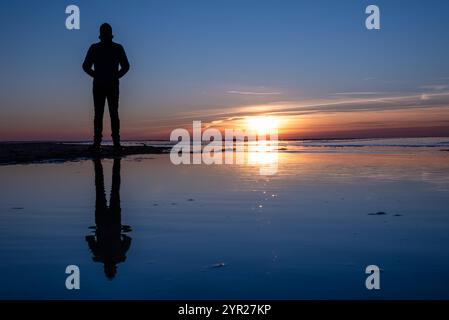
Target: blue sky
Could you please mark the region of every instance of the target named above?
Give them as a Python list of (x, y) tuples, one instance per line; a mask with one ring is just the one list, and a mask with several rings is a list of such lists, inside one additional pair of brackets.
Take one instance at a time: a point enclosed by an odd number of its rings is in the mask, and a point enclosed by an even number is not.
[[(152, 137), (156, 122), (176, 127), (180, 119), (193, 112), (208, 119), (213, 109), (232, 116), (234, 108), (325, 99), (330, 100), (359, 93), (376, 93), (388, 97), (443, 92), (449, 82), (449, 34), (449, 1), (358, 1), (352, 0), (330, 1), (281, 1), (277, 0), (191, 1), (6, 1), (0, 3), (0, 35), (3, 42), (0, 63), (2, 74), (0, 78), (0, 139), (90, 138), (92, 109), (90, 80), (80, 67), (90, 43), (98, 41), (98, 26), (107, 21), (113, 26), (116, 41), (124, 45), (131, 64), (131, 72), (122, 80), (121, 113), (128, 126), (124, 132), (130, 137)], [(369, 31), (364, 27), (365, 9), (368, 4), (377, 4), (381, 11), (381, 31)], [(81, 29), (69, 31), (65, 27), (65, 7), (70, 4), (77, 4), (81, 11)]]

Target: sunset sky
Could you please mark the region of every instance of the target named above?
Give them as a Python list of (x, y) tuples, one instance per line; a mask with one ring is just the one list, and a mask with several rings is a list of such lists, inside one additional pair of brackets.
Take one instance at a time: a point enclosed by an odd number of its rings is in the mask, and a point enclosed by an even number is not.
[[(226, 128), (244, 126), (244, 120), (251, 116), (268, 115), (280, 120), (280, 138), (404, 137), (423, 136), (449, 136), (449, 0), (407, 1), (396, 0), (380, 1), (311, 1), (248, 0), (230, 1), (49, 1), (33, 2), (20, 0), (0, 2), (0, 38), (2, 42), (0, 54), (0, 140), (79, 140), (92, 139), (93, 104), (91, 94), (91, 79), (82, 71), (81, 66), (88, 47), (98, 40), (98, 26), (106, 21), (112, 25), (116, 41), (124, 46), (131, 64), (131, 70), (121, 81), (122, 139), (167, 139), (173, 128), (190, 128), (193, 120), (201, 120), (205, 125)], [(379, 5), (381, 12), (381, 31), (370, 31), (365, 28), (365, 7), (370, 4)], [(81, 12), (81, 29), (68, 31), (65, 27), (65, 7), (70, 4), (79, 5)], [(109, 118), (105, 114), (105, 126), (109, 135)]]

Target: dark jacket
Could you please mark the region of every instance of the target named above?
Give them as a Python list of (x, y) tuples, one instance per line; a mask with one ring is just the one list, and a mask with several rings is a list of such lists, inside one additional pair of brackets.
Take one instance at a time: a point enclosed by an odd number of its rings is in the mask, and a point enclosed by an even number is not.
[(118, 85), (119, 79), (127, 73), (130, 67), (125, 51), (122, 45), (112, 42), (102, 42), (104, 41), (91, 45), (88, 51), (83, 64), (83, 70), (92, 77), (94, 78), (94, 85), (103, 85), (107, 86), (112, 85)]

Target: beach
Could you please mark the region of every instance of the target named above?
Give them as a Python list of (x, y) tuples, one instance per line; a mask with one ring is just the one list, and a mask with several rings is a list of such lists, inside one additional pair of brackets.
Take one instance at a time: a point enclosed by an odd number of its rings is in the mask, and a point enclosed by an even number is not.
[[(0, 298), (5, 299), (336, 299), (448, 299), (449, 244), (447, 201), (449, 193), (449, 153), (445, 152), (449, 138), (417, 140), (293, 141), (283, 142), (277, 158), (277, 172), (266, 174), (259, 169), (272, 159), (255, 154), (252, 162), (239, 165), (172, 165), (168, 153), (130, 155), (121, 159), (108, 158), (100, 160), (78, 157), (76, 161), (2, 165), (0, 169), (1, 180), (0, 221)], [(106, 237), (99, 214), (99, 202), (103, 192), (110, 208), (119, 195), (118, 224), (114, 236)], [(381, 290), (368, 291), (365, 287), (365, 268), (373, 263), (381, 268)], [(66, 265), (78, 265), (81, 271), (81, 290), (69, 291), (64, 286)], [(121, 252), (113, 263), (105, 258), (109, 251)], [(102, 250), (97, 249), (102, 240)]]
[[(95, 157), (109, 158), (117, 156), (117, 153), (110, 144), (102, 147), (101, 153), (94, 153), (89, 150), (90, 145), (86, 143), (54, 142), (4, 142), (0, 144), (0, 165), (24, 164), (44, 162), (55, 162), (74, 161), (84, 159), (91, 159)], [(144, 143), (133, 143), (122, 148), (119, 155), (124, 156), (139, 154), (160, 154), (171, 150), (167, 147), (148, 146)]]

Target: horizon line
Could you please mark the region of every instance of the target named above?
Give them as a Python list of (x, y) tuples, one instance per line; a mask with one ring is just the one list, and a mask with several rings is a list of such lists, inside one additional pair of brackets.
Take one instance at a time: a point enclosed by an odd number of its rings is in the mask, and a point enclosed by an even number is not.
[[(312, 138), (280, 138), (276, 140), (281, 141), (291, 141), (306, 140), (310, 141), (329, 140), (361, 140), (396, 139), (407, 139), (430, 138), (449, 138), (449, 135), (445, 135), (435, 136), (432, 135), (428, 136), (414, 136), (380, 137), (334, 137)], [(92, 139), (84, 140), (80, 139), (68, 140), (61, 140), (39, 139), (37, 140), (0, 140), (0, 144), (15, 143), (88, 143), (92, 142)], [(167, 142), (178, 142), (167, 139), (162, 139), (142, 138), (137, 139), (122, 139), (122, 142), (144, 142), (148, 141)], [(112, 143), (112, 140), (103, 140), (103, 142), (108, 143)], [(228, 141), (224, 137), (221, 141)]]

